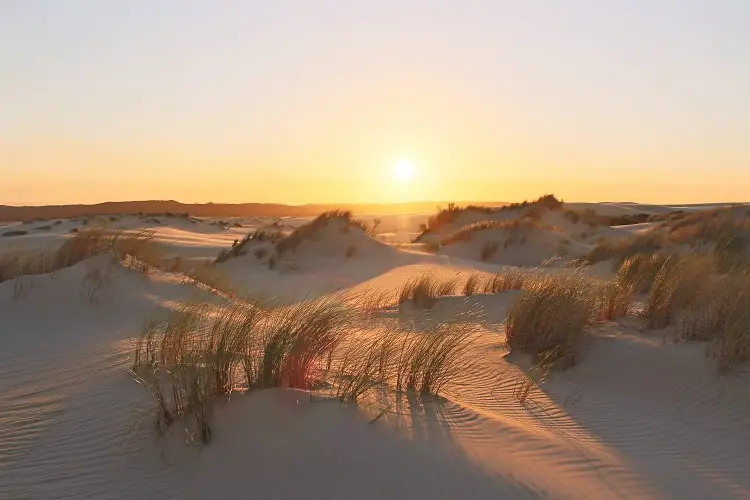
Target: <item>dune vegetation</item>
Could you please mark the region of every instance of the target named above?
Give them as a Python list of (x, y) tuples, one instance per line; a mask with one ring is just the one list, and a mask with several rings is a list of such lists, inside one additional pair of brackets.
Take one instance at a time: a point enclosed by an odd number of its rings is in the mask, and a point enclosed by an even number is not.
[(164, 319), (147, 321), (134, 350), (133, 375), (154, 394), (156, 427), (162, 433), (184, 415), (194, 417), (196, 439), (205, 444), (211, 439), (211, 406), (217, 397), (236, 391), (252, 391), (274, 387), (318, 388), (328, 386), (335, 397), (343, 401), (356, 402), (361, 395), (372, 387), (388, 385), (397, 390), (411, 390), (426, 394), (437, 394), (468, 361), (466, 356), (475, 332), (471, 325), (456, 323), (439, 324), (429, 332), (421, 332), (393, 322), (373, 325), (367, 302), (352, 297), (332, 296), (289, 305), (253, 300), (235, 300), (219, 305), (200, 303), (182, 306)]
[(361, 231), (362, 233), (369, 234), (370, 230), (366, 224), (355, 218), (352, 212), (347, 210), (332, 210), (321, 214), (309, 223), (297, 228), (291, 233), (275, 243), (275, 250), (279, 256), (287, 252), (294, 252), (304, 241), (315, 239), (320, 231), (333, 223), (337, 223), (341, 224), (339, 229), (343, 232), (347, 232), (350, 230)]

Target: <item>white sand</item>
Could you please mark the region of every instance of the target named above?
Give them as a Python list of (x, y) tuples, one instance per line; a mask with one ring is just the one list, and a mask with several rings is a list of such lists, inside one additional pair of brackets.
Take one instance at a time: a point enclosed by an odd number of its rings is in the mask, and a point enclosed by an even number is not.
[[(195, 298), (219, 300), (166, 273), (137, 274), (100, 256), (49, 276), (25, 277), (22, 297), (15, 298), (16, 282), (0, 282), (0, 499), (93, 498), (291, 498), (361, 499), (400, 498), (450, 499), (463, 498), (750, 498), (750, 389), (747, 371), (720, 377), (701, 344), (680, 345), (615, 324), (600, 328), (578, 365), (549, 379), (521, 405), (513, 394), (523, 379), (524, 360), (506, 356), (502, 321), (517, 292), (488, 296), (442, 298), (430, 312), (389, 310), (419, 322), (469, 311), (481, 319), (485, 331), (474, 355), (475, 366), (447, 389), (445, 401), (404, 398), (374, 424), (369, 421), (381, 410), (378, 402), (360, 407), (313, 399), (306, 392), (280, 389), (239, 396), (218, 405), (214, 418), (214, 440), (203, 449), (187, 447), (181, 434), (156, 440), (146, 416), (151, 396), (127, 375), (131, 360), (131, 341), (148, 315), (165, 312), (179, 302)], [(356, 240), (362, 252), (348, 259), (339, 250), (357, 235), (336, 232), (304, 246), (284, 260), (297, 268), (270, 270), (251, 254), (227, 261), (219, 267), (245, 290), (298, 298), (340, 290), (395, 290), (410, 277), (425, 272), (451, 276), (476, 270), (492, 272), (503, 266), (457, 255), (434, 255), (389, 247), (372, 240)], [(133, 217), (119, 222), (129, 229), (154, 228), (171, 253), (207, 260), (264, 221), (244, 221), (248, 227), (225, 230), (207, 222), (165, 221), (155, 226)], [(73, 223), (65, 222), (46, 234), (0, 239), (0, 251), (61, 243)], [(116, 278), (97, 304), (90, 304), (81, 280), (93, 265), (107, 270)], [(290, 227), (305, 222), (291, 219)]]

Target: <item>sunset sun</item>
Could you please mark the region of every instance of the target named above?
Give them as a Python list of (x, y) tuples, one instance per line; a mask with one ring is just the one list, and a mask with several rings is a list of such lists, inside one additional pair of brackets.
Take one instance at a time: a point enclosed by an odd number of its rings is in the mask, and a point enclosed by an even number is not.
[(396, 179), (400, 181), (408, 181), (412, 179), (415, 175), (415, 169), (413, 163), (407, 160), (401, 160), (393, 165), (393, 174)]

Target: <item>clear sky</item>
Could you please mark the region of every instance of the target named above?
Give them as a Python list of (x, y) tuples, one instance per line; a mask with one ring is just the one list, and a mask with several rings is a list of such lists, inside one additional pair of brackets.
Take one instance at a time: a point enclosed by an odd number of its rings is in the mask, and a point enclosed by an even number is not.
[[(135, 199), (176, 199), (187, 202), (377, 202), (427, 200), (519, 200), (550, 192), (571, 201), (701, 202), (750, 200), (750, 0), (361, 0), (213, 0), (0, 0), (0, 203), (61, 203)], [(392, 169), (399, 162), (412, 162), (414, 176)]]

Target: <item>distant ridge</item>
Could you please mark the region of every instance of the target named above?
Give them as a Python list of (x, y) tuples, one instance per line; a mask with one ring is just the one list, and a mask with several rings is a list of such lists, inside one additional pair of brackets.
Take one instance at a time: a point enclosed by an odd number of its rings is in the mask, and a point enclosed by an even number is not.
[[(126, 213), (186, 213), (199, 217), (238, 217), (259, 216), (282, 217), (295, 216), (299, 217), (314, 216), (328, 210), (343, 209), (362, 214), (392, 214), (431, 213), (435, 211), (437, 206), (447, 206), (448, 202), (428, 202), (365, 204), (321, 204), (293, 205), (261, 203), (251, 203), (231, 204), (221, 203), (187, 204), (172, 200), (151, 200), (143, 201), (107, 202), (96, 204), (25, 206), (16, 206), (0, 205), (0, 221), (25, 221), (37, 219), (69, 218), (87, 215), (104, 215)], [(503, 202), (455, 202), (460, 205), (473, 204), (488, 206), (502, 206), (508, 204)]]

